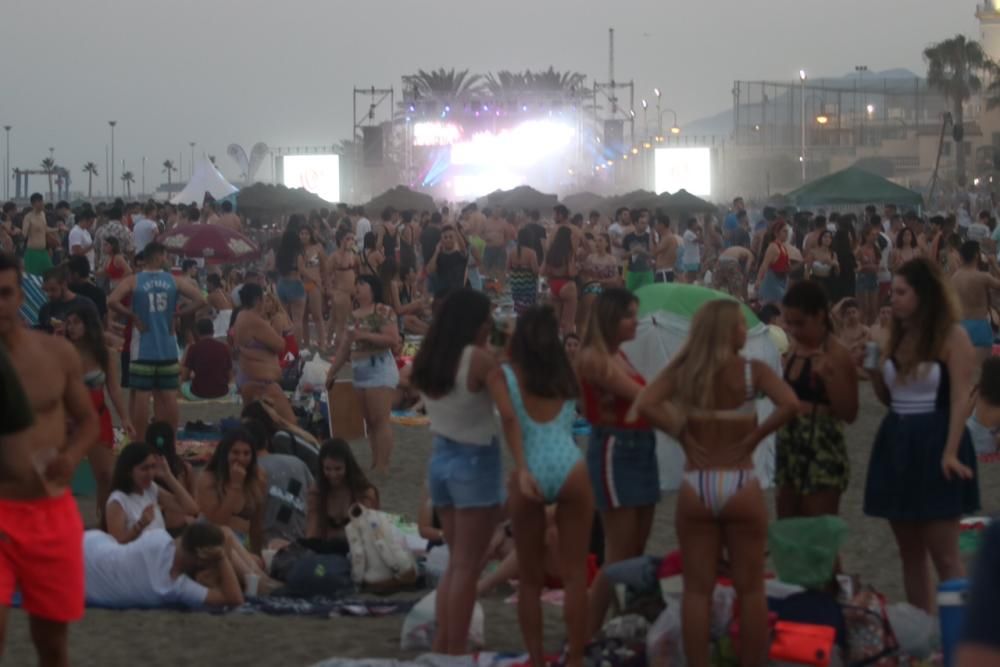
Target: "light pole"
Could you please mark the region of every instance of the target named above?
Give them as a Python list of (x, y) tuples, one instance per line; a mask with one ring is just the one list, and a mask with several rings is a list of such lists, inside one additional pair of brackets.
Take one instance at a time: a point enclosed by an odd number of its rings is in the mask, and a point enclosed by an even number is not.
[[(661, 129), (662, 127), (662, 115), (665, 113), (671, 113), (673, 116), (673, 123), (670, 129), (671, 134), (676, 135), (680, 134), (681, 130), (678, 124), (676, 111), (669, 108), (665, 108), (658, 112), (658, 124)], [(658, 135), (658, 137), (662, 137), (662, 130)]]
[(658, 124), (657, 131), (657, 136), (662, 136), (662, 124), (661, 109), (660, 105), (661, 101), (661, 90), (657, 87), (653, 89), (656, 97), (657, 113)]
[(115, 154), (115, 128), (117, 121), (112, 120), (108, 121), (110, 128), (111, 150), (109, 181), (110, 197), (114, 198), (114, 187), (115, 181), (114, 176)]
[(642, 99), (641, 102), (643, 113), (643, 135), (642, 137), (644, 141), (648, 136), (648, 126), (647, 109), (648, 105), (646, 99)]
[(11, 178), (10, 155), (10, 132), (13, 126), (9, 125), (5, 125), (3, 128), (6, 134), (6, 152), (4, 174), (5, 172), (4, 183), (4, 194), (5, 200), (9, 198), (9, 179)]
[(801, 179), (804, 184), (806, 180), (806, 137), (805, 114), (805, 84), (807, 77), (806, 72), (800, 69), (799, 73), (800, 83), (800, 92), (801, 114), (800, 124), (801, 126), (801, 150), (800, 154), (801, 172)]
[[(867, 98), (864, 82), (865, 76), (869, 70), (868, 65), (859, 65), (854, 68), (858, 76), (858, 80), (860, 84), (862, 100), (866, 100)], [(860, 112), (857, 113), (861, 118), (859, 129), (860, 129), (857, 144), (865, 145), (865, 116)], [(857, 94), (857, 89), (856, 87), (854, 107), (856, 113), (859, 109)]]
[(193, 176), (194, 160), (194, 149), (196, 145), (196, 142), (192, 141), (189, 142), (191, 162), (189, 168), (189, 180)]

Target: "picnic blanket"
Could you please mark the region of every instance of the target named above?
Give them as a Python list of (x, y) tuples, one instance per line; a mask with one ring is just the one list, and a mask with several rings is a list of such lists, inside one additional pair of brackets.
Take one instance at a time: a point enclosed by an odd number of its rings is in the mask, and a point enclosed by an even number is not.
[[(245, 615), (260, 614), (280, 616), (297, 616), (317, 618), (331, 618), (339, 616), (366, 617), (379, 617), (407, 613), (416, 604), (417, 600), (355, 599), (338, 599), (323, 597), (301, 598), (270, 596), (269, 597), (249, 598), (244, 604), (237, 607), (209, 607), (191, 608), (181, 605), (165, 605), (157, 607), (120, 607), (88, 603), (86, 608), (120, 611), (157, 611), (202, 612), (214, 615), (241, 614)], [(14, 606), (20, 606), (20, 595), (14, 599)]]

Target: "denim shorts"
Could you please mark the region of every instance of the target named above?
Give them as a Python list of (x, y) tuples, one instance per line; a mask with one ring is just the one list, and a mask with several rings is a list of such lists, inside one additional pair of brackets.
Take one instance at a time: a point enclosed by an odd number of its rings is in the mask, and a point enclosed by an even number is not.
[(472, 508), (485, 508), (499, 506), (504, 501), (501, 452), (496, 438), (487, 446), (460, 443), (435, 433), (433, 440), (433, 449), (429, 466), (428, 479), (432, 505), (436, 507), (461, 509)]
[(395, 389), (399, 383), (399, 371), (391, 351), (386, 350), (373, 356), (351, 361), (352, 368), (353, 384), (356, 389), (371, 389), (384, 388)]
[(597, 509), (602, 512), (613, 509), (650, 506), (659, 502), (661, 495), (655, 437), (652, 430), (620, 429), (594, 426), (587, 447), (586, 460)]
[(288, 303), (305, 299), (306, 295), (304, 283), (300, 280), (296, 279), (285, 279), (283, 278), (278, 280), (277, 288), (277, 292), (279, 299), (282, 303)]

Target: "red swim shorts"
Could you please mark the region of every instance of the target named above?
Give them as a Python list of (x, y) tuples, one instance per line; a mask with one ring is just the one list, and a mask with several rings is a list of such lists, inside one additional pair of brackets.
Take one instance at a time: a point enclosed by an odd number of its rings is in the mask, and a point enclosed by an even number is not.
[(0, 604), (10, 606), (15, 589), (21, 590), (23, 609), (33, 616), (52, 621), (65, 623), (78, 620), (83, 617), (85, 588), (83, 552), (83, 524), (76, 502), (68, 489), (61, 497), (30, 500), (0, 499)]

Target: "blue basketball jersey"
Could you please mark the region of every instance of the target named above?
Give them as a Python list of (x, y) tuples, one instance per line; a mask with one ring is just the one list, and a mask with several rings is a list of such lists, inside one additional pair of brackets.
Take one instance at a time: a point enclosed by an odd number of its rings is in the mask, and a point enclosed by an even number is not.
[(132, 310), (143, 323), (145, 331), (133, 330), (130, 353), (132, 361), (175, 361), (179, 358), (176, 338), (172, 326), (176, 308), (178, 292), (173, 276), (165, 271), (142, 271), (136, 275), (136, 286), (132, 296)]

